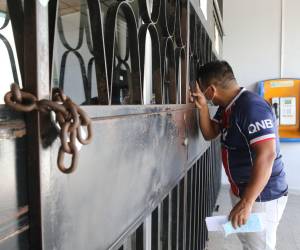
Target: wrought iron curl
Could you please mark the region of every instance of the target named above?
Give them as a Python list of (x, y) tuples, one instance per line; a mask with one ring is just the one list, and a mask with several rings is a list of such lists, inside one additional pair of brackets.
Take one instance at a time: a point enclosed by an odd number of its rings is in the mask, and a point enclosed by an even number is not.
[(141, 76), (143, 80), (144, 78), (144, 69), (146, 66), (145, 58), (146, 44), (146, 38), (147, 32), (149, 32), (151, 40), (152, 50), (152, 70), (153, 88), (153, 92), (155, 95), (155, 103), (158, 104), (162, 104), (163, 99), (162, 98), (162, 83), (161, 60), (161, 56), (160, 43), (159, 34), (155, 24), (151, 23), (144, 24), (140, 27), (138, 37), (139, 37), (140, 51), (141, 72)]
[[(89, 51), (93, 56), (94, 50), (92, 43), (91, 34), (89, 26), (87, 8), (88, 8), (84, 1), (82, 1), (80, 7), (80, 16), (78, 38), (77, 44), (74, 46), (70, 45), (65, 35), (62, 18), (59, 14), (57, 20), (58, 35), (62, 44), (66, 50), (62, 56), (62, 59), (60, 65), (60, 73), (59, 77), (60, 79), (59, 84), (61, 89), (64, 89), (64, 78), (67, 62), (67, 58), (70, 53), (75, 55), (79, 63), (81, 73), (82, 77), (82, 82), (84, 90), (85, 98), (87, 104), (91, 98), (91, 90), (92, 78), (87, 77), (85, 63), (82, 56), (78, 51), (82, 48), (84, 39), (84, 34), (85, 34), (87, 46)], [(88, 70), (92, 70), (89, 68), (93, 65), (88, 64), (87, 66)], [(99, 87), (98, 90), (99, 92)]]
[[(185, 47), (175, 48), (175, 53), (176, 71), (176, 77), (177, 89), (179, 89), (180, 87), (181, 92), (181, 96), (178, 95), (177, 101), (181, 103), (179, 104), (183, 104), (186, 103), (186, 92), (187, 90), (185, 82), (186, 80), (186, 52)], [(181, 79), (179, 79), (179, 70), (180, 72)], [(181, 84), (179, 86), (179, 80)]]
[(174, 33), (175, 29), (175, 18), (176, 14), (177, 2), (176, 0), (166, 1), (168, 0), (161, 0), (161, 6), (159, 19), (161, 31), (163, 36), (166, 37), (172, 37)]
[[(64, 77), (65, 79), (65, 75), (67, 60), (70, 54), (72, 54), (76, 57), (79, 64), (80, 70), (81, 75), (84, 89), (84, 92), (86, 100), (89, 100), (91, 97), (91, 79), (93, 78), (88, 78), (87, 72), (86, 71), (85, 64), (84, 60), (82, 56), (78, 51), (68, 50), (69, 51), (65, 51), (62, 56), (61, 63), (59, 78), (59, 88), (62, 90), (64, 90), (64, 86), (65, 82)], [(91, 65), (88, 65), (88, 70), (91, 70)]]
[(177, 91), (176, 87), (175, 66), (175, 54), (173, 40), (170, 38), (164, 38), (162, 44), (162, 69), (163, 87), (164, 103), (167, 104), (176, 104), (177, 102)]
[(145, 24), (150, 24), (150, 23), (155, 24), (159, 21), (158, 20), (160, 14), (161, 2), (163, 0), (153, 0), (152, 3), (152, 12), (150, 9), (149, 2), (145, 0), (138, 0), (139, 8), (139, 12), (142, 19)]
[(116, 2), (110, 6), (108, 10), (106, 15), (105, 28), (105, 45), (107, 58), (108, 78), (108, 83), (110, 90), (110, 105), (112, 100), (112, 90), (114, 78), (114, 66), (116, 54), (115, 48), (116, 38), (116, 31), (118, 14), (123, 11), (127, 24), (128, 30), (129, 48), (131, 63), (131, 74), (132, 84), (129, 85), (130, 100), (129, 103), (132, 104), (142, 104), (142, 93), (140, 68), (139, 47), (137, 31), (137, 25), (133, 10), (130, 4), (124, 0), (120, 2)]
[[(8, 40), (0, 33), (0, 41), (2, 41), (5, 46), (9, 57), (12, 73), (14, 81), (15, 82), (19, 83), (19, 81), (17, 71), (16, 63), (13, 51), (11, 46)], [(4, 25), (3, 28), (3, 29), (8, 26), (6, 25)], [(9, 23), (9, 18), (8, 21)]]

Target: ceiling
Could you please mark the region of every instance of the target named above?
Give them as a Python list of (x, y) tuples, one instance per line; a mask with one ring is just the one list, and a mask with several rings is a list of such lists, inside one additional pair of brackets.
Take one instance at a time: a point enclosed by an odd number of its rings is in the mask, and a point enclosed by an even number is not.
[(70, 14), (75, 12), (79, 12), (80, 10), (81, 1), (79, 0), (62, 0), (60, 1), (59, 2), (59, 10), (61, 15), (65, 15)]
[(0, 11), (6, 12), (6, 0), (0, 0)]

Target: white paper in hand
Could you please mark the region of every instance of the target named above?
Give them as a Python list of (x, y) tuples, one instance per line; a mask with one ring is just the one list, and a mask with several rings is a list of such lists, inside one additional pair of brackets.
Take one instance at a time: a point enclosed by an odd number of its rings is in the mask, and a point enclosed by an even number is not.
[(228, 222), (228, 216), (214, 216), (212, 217), (208, 217), (205, 219), (208, 231), (223, 231), (223, 227), (222, 225)]
[(233, 228), (231, 223), (232, 222), (228, 221), (228, 216), (217, 216), (209, 217), (205, 218), (208, 231), (222, 231), (226, 234), (224, 235), (227, 236), (234, 233), (259, 232), (260, 232), (264, 230), (265, 226), (264, 217), (265, 219), (265, 214), (261, 213), (255, 213), (251, 214), (246, 224), (241, 227), (239, 227), (236, 229)]
[(234, 229), (231, 222), (229, 221), (221, 226), (223, 227), (225, 233), (225, 237), (231, 234), (236, 233), (244, 233), (257, 232), (261, 232), (263, 231), (265, 227), (264, 218), (264, 214), (260, 213), (254, 213), (250, 215), (248, 220), (246, 224), (240, 227), (236, 227), (238, 228)]

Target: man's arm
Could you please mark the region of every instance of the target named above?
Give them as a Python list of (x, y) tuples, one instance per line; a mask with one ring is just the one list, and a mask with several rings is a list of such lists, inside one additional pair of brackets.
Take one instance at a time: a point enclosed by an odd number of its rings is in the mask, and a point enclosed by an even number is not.
[(200, 128), (202, 132), (203, 136), (205, 140), (211, 140), (215, 138), (219, 135), (220, 131), (219, 124), (216, 122), (210, 119), (210, 117), (209, 110), (207, 105), (201, 108), (199, 108), (196, 100), (196, 106), (198, 107), (199, 113), (199, 122)]
[(216, 122), (210, 119), (210, 116), (208, 107), (207, 102), (205, 97), (201, 91), (197, 83), (196, 84), (196, 89), (195, 93), (192, 93), (192, 95), (195, 99), (195, 104), (199, 111), (199, 123), (203, 136), (205, 140), (211, 140), (215, 138), (219, 135), (220, 131), (219, 124)]
[(254, 150), (256, 156), (254, 160), (253, 167), (250, 180), (240, 201), (232, 210), (229, 216), (229, 220), (231, 220), (234, 228), (241, 225), (246, 224), (252, 209), (253, 204), (266, 185), (271, 175), (272, 171), (273, 164), (276, 157), (276, 143), (274, 139), (270, 139), (272, 140), (263, 141), (253, 145)]

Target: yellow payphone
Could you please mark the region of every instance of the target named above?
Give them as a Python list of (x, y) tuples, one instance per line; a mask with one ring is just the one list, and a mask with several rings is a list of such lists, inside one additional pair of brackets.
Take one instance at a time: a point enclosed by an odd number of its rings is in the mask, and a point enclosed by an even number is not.
[(271, 104), (273, 108), (276, 115), (279, 126), (280, 141), (285, 142), (300, 142), (300, 79), (275, 79), (269, 80), (262, 81), (258, 83), (258, 93), (266, 100)]

